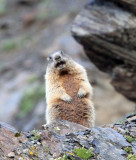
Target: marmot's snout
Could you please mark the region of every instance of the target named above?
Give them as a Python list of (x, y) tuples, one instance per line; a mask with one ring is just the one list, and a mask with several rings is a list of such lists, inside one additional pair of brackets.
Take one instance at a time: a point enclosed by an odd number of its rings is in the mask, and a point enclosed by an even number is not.
[(63, 52), (61, 51), (57, 51), (53, 53), (52, 56), (53, 60), (57, 62), (59, 62), (63, 60)]
[(64, 53), (61, 51), (57, 51), (55, 52), (50, 56), (48, 57), (48, 61), (53, 63), (55, 68), (58, 68), (56, 69), (61, 70), (65, 68), (66, 62), (64, 59)]
[(60, 61), (61, 60), (61, 56), (60, 55), (56, 55), (55, 58), (56, 61)]

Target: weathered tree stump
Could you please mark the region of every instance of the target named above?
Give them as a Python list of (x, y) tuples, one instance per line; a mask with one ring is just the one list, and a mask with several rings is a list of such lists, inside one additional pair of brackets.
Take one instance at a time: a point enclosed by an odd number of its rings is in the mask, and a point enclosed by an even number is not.
[(72, 26), (72, 35), (79, 43), (83, 45), (85, 52), (90, 59), (100, 70), (108, 73), (111, 77), (111, 82), (115, 89), (129, 99), (136, 102), (136, 0), (94, 0), (90, 1), (76, 18)]

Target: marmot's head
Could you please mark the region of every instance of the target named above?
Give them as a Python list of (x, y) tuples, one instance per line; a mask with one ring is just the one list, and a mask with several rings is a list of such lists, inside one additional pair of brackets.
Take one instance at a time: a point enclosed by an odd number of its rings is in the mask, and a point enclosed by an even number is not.
[(65, 55), (63, 51), (57, 51), (53, 53), (47, 58), (49, 67), (58, 69), (59, 70), (64, 70), (66, 67), (66, 63), (67, 65), (68, 60), (70, 60), (70, 57), (66, 56), (68, 55)]

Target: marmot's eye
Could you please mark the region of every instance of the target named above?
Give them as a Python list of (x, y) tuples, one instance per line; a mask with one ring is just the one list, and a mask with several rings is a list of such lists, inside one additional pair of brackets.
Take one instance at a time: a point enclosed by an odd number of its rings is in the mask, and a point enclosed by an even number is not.
[(47, 59), (47, 61), (51, 61), (52, 59), (53, 58), (49, 56)]

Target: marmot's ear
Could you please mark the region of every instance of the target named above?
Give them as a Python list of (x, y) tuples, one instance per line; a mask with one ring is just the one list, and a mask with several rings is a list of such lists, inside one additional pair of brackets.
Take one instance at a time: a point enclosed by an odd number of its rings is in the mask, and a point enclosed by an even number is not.
[(64, 52), (62, 50), (60, 51), (61, 55), (64, 55)]
[(46, 60), (49, 61), (50, 59), (51, 58), (47, 57)]
[(47, 56), (47, 61), (53, 60), (51, 59), (53, 58), (49, 56), (48, 58)]

